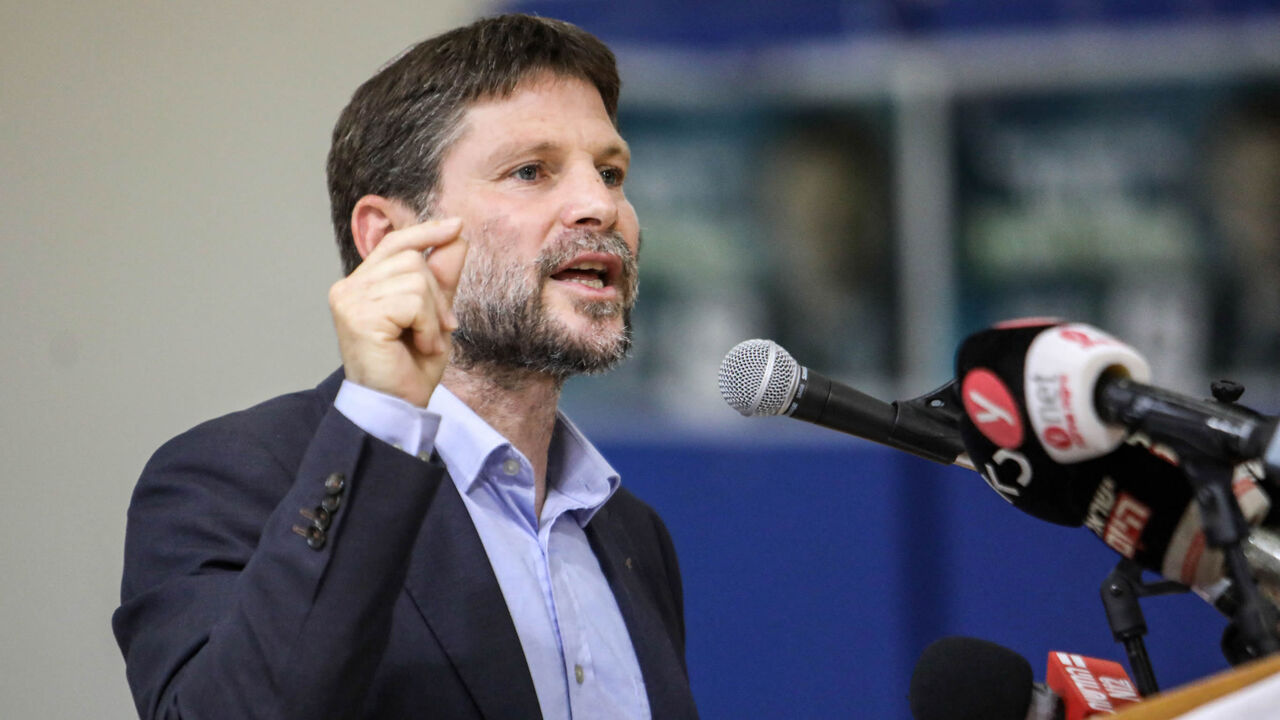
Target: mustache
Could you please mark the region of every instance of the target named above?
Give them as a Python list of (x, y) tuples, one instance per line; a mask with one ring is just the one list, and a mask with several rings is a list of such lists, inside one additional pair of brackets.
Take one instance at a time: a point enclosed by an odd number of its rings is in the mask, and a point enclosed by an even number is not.
[(616, 282), (624, 298), (634, 297), (638, 270), (638, 258), (618, 231), (602, 232), (585, 229), (577, 229), (564, 232), (551, 244), (543, 248), (535, 261), (540, 276), (545, 279), (569, 261), (582, 253), (599, 253), (612, 255), (620, 259), (620, 272)]

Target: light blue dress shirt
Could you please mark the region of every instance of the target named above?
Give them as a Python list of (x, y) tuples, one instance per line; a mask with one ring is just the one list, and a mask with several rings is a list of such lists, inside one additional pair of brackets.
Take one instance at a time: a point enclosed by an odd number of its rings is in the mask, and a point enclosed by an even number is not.
[(426, 410), (350, 382), (344, 382), (335, 403), (338, 410), (369, 434), (419, 457), (428, 457), (433, 447), (446, 465), (477, 530), (511, 614), (545, 719), (650, 718), (643, 677), (617, 603), (583, 530), (620, 484), (617, 473), (566, 417), (558, 413), (549, 451), (546, 495), (540, 518), (535, 513), (532, 465), (518, 450), (445, 387), (438, 386)]

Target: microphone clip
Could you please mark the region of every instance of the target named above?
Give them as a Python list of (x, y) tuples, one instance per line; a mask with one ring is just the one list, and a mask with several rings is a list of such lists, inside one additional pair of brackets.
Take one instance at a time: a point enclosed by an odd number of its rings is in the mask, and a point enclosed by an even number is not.
[(961, 398), (958, 380), (953, 379), (938, 388), (911, 399), (891, 402), (894, 410), (893, 429), (890, 434), (893, 440), (885, 444), (906, 443), (907, 452), (921, 453), (910, 448), (938, 448), (937, 456), (929, 458), (945, 464), (956, 464), (973, 469), (960, 436), (959, 428), (965, 412)]

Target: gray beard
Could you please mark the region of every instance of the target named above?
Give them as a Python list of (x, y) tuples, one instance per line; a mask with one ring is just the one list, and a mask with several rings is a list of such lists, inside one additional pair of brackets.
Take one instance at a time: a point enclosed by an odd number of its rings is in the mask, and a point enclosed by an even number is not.
[[(510, 245), (494, 225), (487, 225), (473, 238), (455, 296), (453, 309), (460, 325), (453, 335), (452, 365), (464, 370), (484, 369), (500, 373), (520, 372), (548, 375), (561, 382), (574, 375), (601, 373), (617, 365), (626, 356), (631, 344), (630, 314), (637, 292), (637, 260), (619, 234), (571, 230), (543, 249), (531, 267), (500, 261), (495, 250)], [(619, 301), (577, 301), (574, 309), (591, 320), (585, 330), (576, 334), (548, 314), (542, 302), (542, 292), (551, 273), (582, 252), (605, 252), (622, 257), (623, 267), (618, 280)], [(620, 329), (611, 321), (619, 316), (623, 319)]]

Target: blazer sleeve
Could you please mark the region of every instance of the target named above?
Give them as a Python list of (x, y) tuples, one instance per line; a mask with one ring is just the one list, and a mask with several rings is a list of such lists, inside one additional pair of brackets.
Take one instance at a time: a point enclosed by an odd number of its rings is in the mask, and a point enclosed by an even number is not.
[(341, 718), (355, 714), (389, 637), (394, 600), (403, 586), (412, 545), (445, 471), (440, 461), (424, 462), (367, 435), (329, 405), (316, 420), (298, 430), (277, 416), (233, 415), (201, 426), (163, 445), (143, 470), (129, 508), (121, 605), (113, 617), (113, 628), (126, 660), (126, 673), (141, 718)]

